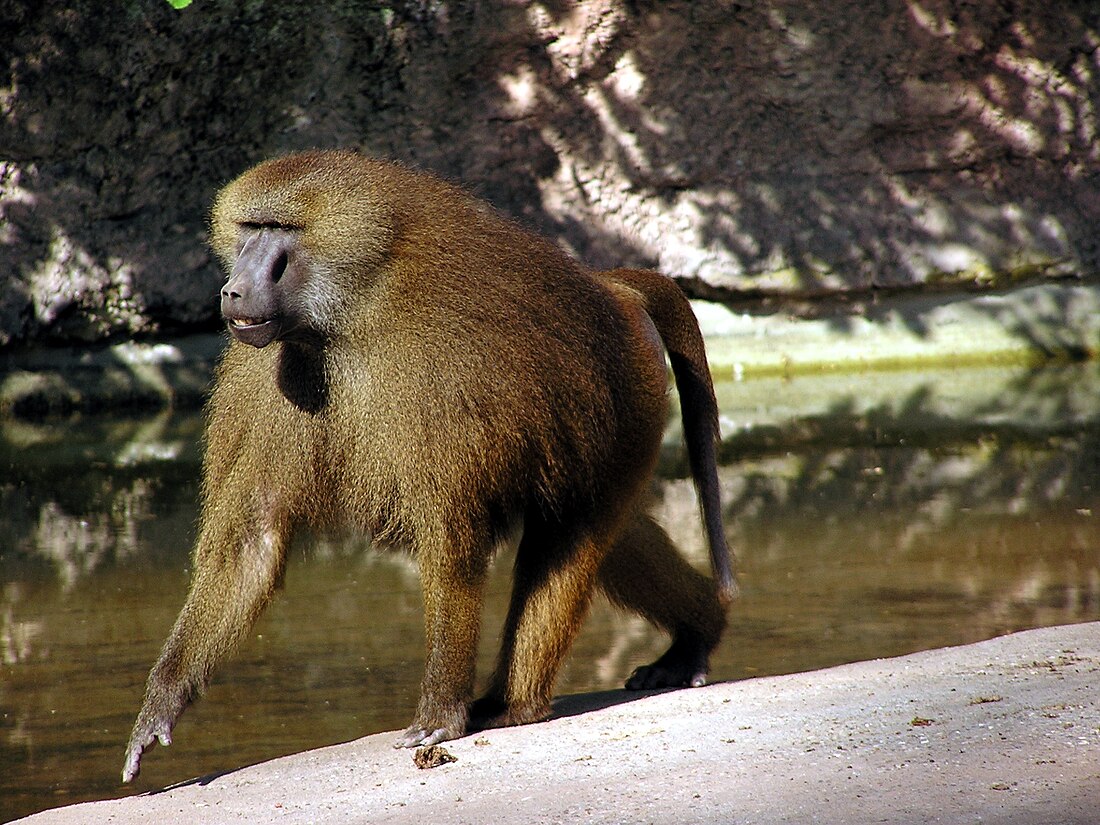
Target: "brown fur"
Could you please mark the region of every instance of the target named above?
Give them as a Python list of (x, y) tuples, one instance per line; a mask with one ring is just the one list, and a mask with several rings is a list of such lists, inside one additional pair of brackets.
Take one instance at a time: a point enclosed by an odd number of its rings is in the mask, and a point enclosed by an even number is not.
[[(631, 678), (632, 688), (701, 683), (723, 626), (732, 580), (718, 513), (714, 453), (716, 410), (699, 330), (679, 289), (660, 275), (623, 269), (595, 276), (540, 237), (525, 232), (464, 192), (428, 176), (348, 152), (316, 152), (269, 161), (247, 172), (220, 192), (212, 212), (212, 246), (232, 273), (221, 300), (235, 337), (223, 359), (209, 404), (201, 527), (190, 594), (153, 670), (127, 751), (124, 781), (136, 776), (142, 753), (156, 738), (166, 745), (178, 715), (204, 690), (215, 664), (233, 649), (265, 606), (282, 574), (288, 544), (296, 525), (352, 525), (370, 533), (378, 543), (408, 547), (418, 559), (425, 607), (427, 656), (420, 703), (400, 746), (428, 744), (463, 735), (470, 727), (530, 722), (548, 715), (553, 680), (598, 586), (616, 603), (641, 613), (674, 636), (669, 653)], [(693, 571), (639, 505), (656, 461), (666, 410), (667, 381), (661, 340), (668, 349), (681, 390), (693, 467), (708, 525), (718, 584)], [(495, 545), (522, 524), (513, 593), (498, 665), (485, 698), (471, 706), (483, 580)]]

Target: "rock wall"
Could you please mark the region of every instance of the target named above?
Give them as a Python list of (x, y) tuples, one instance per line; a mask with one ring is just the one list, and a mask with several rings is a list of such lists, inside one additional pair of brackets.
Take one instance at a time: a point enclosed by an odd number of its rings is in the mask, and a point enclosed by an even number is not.
[(593, 265), (656, 265), (702, 296), (772, 295), (801, 297), (915, 286), (1001, 287), (1022, 279), (1100, 273), (1100, 141), (1100, 7), (1090, 0), (1052, 4), (986, 0), (909, 0), (736, 3), (725, 0), (598, 0), (490, 3), (346, 0), (309, 6), (290, 0), (199, 0), (179, 13), (162, 1), (0, 0), (0, 114), (0, 345), (156, 334), (213, 325), (219, 273), (204, 246), (205, 212), (217, 187), (262, 157), (299, 148), (342, 145), (395, 157), (463, 182), (506, 212), (547, 233)]

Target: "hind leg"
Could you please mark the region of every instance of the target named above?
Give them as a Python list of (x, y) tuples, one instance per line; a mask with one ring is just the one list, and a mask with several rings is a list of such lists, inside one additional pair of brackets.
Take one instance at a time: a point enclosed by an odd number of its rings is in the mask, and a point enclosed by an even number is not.
[(627, 689), (647, 689), (703, 685), (709, 669), (709, 657), (718, 642), (726, 624), (725, 610), (720, 604), (715, 583), (694, 569), (683, 559), (664, 530), (647, 515), (639, 513), (630, 523), (603, 560), (598, 572), (598, 584), (613, 603), (636, 612), (672, 636), (672, 645), (658, 660), (635, 671), (626, 684)]
[(475, 703), (471, 712), (471, 726), (481, 728), (515, 725), (542, 720), (549, 716), (555, 678), (589, 608), (600, 563), (608, 542), (595, 535), (586, 534), (575, 540), (563, 542), (549, 524), (537, 523), (528, 525), (517, 552), (514, 586), (497, 666), (486, 695)]

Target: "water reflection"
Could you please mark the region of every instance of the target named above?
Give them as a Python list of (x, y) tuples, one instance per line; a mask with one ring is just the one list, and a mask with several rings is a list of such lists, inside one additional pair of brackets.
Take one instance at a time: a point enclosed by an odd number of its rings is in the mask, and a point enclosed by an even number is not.
[[(720, 391), (724, 431), (722, 483), (729, 535), (741, 559), (743, 593), (713, 672), (718, 680), (793, 671), (989, 637), (1016, 629), (1100, 618), (1097, 473), (1100, 466), (1100, 382), (1095, 364), (1034, 371), (980, 370), (852, 375), (722, 383)], [(0, 812), (5, 820), (50, 806), (124, 793), (117, 780), (124, 745), (147, 671), (184, 598), (196, 512), (200, 422), (196, 415), (165, 415), (138, 420), (91, 418), (51, 424), (0, 421), (0, 765)], [(324, 537), (298, 542), (282, 593), (237, 657), (219, 670), (208, 698), (184, 715), (171, 750), (154, 749), (144, 760), (141, 789), (406, 724), (415, 705), (421, 668), (421, 607), (414, 569), (405, 558), (368, 553), (356, 539)], [(560, 693), (617, 687), (633, 667), (659, 654), (665, 641), (642, 622), (598, 604), (559, 682)], [(654, 504), (680, 545), (705, 567), (702, 534), (677, 435), (668, 442)], [(500, 560), (491, 586), (480, 667), (488, 672), (506, 605), (508, 559)]]

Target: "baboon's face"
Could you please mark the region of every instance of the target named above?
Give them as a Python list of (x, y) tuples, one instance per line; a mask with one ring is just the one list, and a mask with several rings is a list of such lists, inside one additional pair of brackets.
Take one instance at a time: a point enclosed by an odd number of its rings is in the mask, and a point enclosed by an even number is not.
[(275, 226), (242, 224), (239, 229), (237, 256), (228, 280), (221, 289), (221, 311), (230, 332), (238, 341), (260, 348), (291, 335), (302, 327), (305, 317), (298, 299), (309, 276), (308, 260), (300, 244), (298, 230)]

